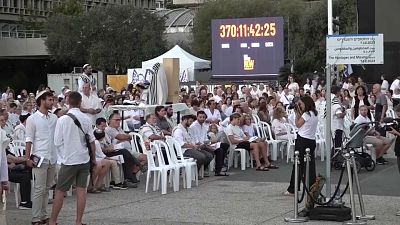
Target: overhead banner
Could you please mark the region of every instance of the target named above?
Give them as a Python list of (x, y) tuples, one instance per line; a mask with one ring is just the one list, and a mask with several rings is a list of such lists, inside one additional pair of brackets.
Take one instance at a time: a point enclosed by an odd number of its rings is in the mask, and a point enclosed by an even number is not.
[[(147, 81), (151, 82), (151, 81), (153, 74), (153, 70), (150, 68), (146, 69), (140, 68), (136, 68), (134, 69), (128, 69), (128, 76), (127, 82), (128, 84), (137, 82), (138, 81)], [(182, 82), (187, 82), (189, 81), (188, 77), (189, 77), (188, 71), (189, 73), (188, 69), (182, 69), (180, 72), (179, 77), (179, 81)]]
[(335, 35), (327, 36), (326, 41), (326, 58), (327, 64), (333, 65), (342, 64), (384, 64), (384, 45), (383, 34), (357, 34), (355, 35)]

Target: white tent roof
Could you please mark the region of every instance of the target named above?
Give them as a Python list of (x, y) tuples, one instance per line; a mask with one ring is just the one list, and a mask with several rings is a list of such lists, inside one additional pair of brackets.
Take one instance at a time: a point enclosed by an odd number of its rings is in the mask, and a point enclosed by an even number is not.
[(152, 67), (155, 63), (163, 63), (163, 59), (166, 58), (179, 58), (180, 60), (180, 68), (181, 70), (188, 69), (206, 69), (211, 68), (211, 62), (207, 60), (202, 59), (192, 55), (184, 50), (180, 47), (180, 46), (176, 45), (174, 47), (165, 53), (155, 58), (145, 61), (142, 62), (142, 68)]

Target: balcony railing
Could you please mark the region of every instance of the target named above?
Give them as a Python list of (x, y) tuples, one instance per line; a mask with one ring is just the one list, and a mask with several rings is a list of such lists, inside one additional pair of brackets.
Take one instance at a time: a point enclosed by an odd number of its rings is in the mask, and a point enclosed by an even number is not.
[(41, 30), (19, 30), (7, 31), (1, 30), (0, 33), (0, 38), (44, 38), (48, 36)]

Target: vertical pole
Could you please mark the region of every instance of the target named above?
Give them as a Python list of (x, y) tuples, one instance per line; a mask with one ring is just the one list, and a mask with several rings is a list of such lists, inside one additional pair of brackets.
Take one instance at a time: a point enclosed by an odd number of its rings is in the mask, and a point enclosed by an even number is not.
[(294, 161), (295, 179), (294, 183), (295, 181), (294, 187), (295, 185), (294, 192), (294, 217), (292, 218), (285, 218), (284, 221), (290, 223), (298, 223), (307, 222), (308, 220), (308, 218), (304, 217), (299, 217), (298, 214), (298, 194), (299, 176), (298, 172), (299, 160), (299, 151), (295, 151), (294, 155), (295, 155)]
[(352, 217), (351, 221), (346, 221), (342, 224), (345, 225), (365, 225), (367, 224), (366, 221), (362, 220), (357, 221), (356, 218), (355, 200), (354, 195), (353, 184), (352, 173), (353, 171), (356, 172), (356, 165), (354, 164), (351, 166), (352, 163), (350, 154), (348, 153), (347, 152), (344, 156), (344, 157), (346, 160), (346, 164), (348, 176), (350, 201), (351, 205), (351, 211)]
[[(306, 150), (305, 160), (306, 164), (306, 172), (304, 176), (305, 176), (305, 185), (308, 191), (309, 189), (310, 191), (310, 184), (309, 186), (310, 181), (310, 177), (309, 175), (310, 169), (309, 165), (310, 167), (310, 150), (308, 147)], [(308, 194), (306, 194), (307, 198), (307, 201), (304, 203), (307, 204), (309, 198)]]
[[(355, 183), (357, 190), (359, 201), (360, 206), (361, 216), (357, 216), (357, 219), (362, 220), (375, 220), (375, 216), (373, 215), (366, 215), (365, 210), (362, 194), (362, 192), (359, 180), (358, 175), (357, 169), (354, 169), (354, 175)], [(352, 161), (353, 165), (356, 165), (354, 154), (354, 151), (351, 151), (350, 154)]]
[[(326, 123), (325, 128), (326, 128), (325, 132), (326, 146), (326, 194), (327, 198), (331, 198), (331, 139), (332, 141), (331, 134), (331, 80), (331, 69), (330, 65), (327, 65), (326, 68), (326, 97), (325, 95), (326, 101)], [(332, 35), (333, 34), (332, 13), (332, 0), (328, 0), (328, 35)]]

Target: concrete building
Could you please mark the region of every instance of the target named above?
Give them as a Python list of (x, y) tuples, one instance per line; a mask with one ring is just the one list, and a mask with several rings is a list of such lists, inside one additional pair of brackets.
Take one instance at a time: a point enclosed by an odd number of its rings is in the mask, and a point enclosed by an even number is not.
[[(0, 21), (19, 21), (23, 17), (27, 20), (31, 19), (44, 18), (49, 16), (54, 8), (61, 4), (65, 0), (0, 0)], [(133, 5), (133, 6), (152, 10), (156, 9), (156, 1), (160, 3), (160, 0), (87, 0), (83, 1), (84, 10), (89, 10), (90, 8), (99, 6), (116, 5)]]

